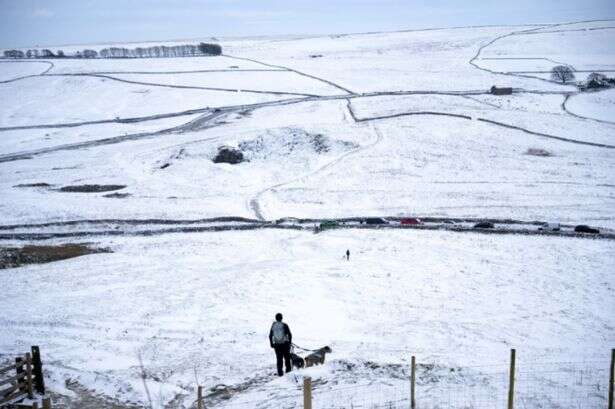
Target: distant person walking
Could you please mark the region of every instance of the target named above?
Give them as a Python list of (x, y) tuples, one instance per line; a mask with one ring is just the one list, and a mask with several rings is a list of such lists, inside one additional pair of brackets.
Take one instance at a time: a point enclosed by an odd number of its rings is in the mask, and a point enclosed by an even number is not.
[(350, 254), (350, 250), (348, 249), (347, 248), (346, 255), (347, 261), (349, 261)]
[(274, 316), (276, 321), (272, 324), (269, 335), (270, 345), (275, 350), (278, 376), (283, 376), (283, 359), (285, 365), (286, 373), (290, 372), (292, 369), (290, 357), (290, 349), (292, 341), (292, 335), (288, 325), (282, 321), (283, 317), (281, 313), (278, 313)]

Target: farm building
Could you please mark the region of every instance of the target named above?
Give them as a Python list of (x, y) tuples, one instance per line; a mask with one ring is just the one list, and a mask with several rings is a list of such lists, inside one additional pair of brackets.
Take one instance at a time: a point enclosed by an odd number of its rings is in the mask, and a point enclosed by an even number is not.
[(511, 87), (498, 87), (494, 85), (495, 86), (492, 86), (490, 90), (491, 94), (496, 95), (511, 95), (513, 91)]

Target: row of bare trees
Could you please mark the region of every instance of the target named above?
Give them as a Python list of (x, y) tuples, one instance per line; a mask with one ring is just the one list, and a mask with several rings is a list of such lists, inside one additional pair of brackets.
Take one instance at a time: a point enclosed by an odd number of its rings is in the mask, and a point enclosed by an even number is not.
[(36, 49), (30, 49), (25, 52), (20, 50), (5, 50), (3, 54), (5, 58), (63, 58), (64, 54), (62, 50), (57, 51), (57, 54), (54, 54), (51, 50), (47, 49), (40, 50)]
[(209, 55), (222, 55), (222, 47), (216, 44), (201, 43), (197, 45), (185, 44), (187, 45), (167, 46), (139, 47), (133, 49), (114, 47), (102, 49), (100, 52), (100, 58), (140, 58), (179, 57), (183, 57)]
[[(586, 89), (606, 88), (615, 86), (615, 79), (607, 77), (606, 75), (594, 72), (587, 77), (586, 81), (578, 83), (578, 85), (581, 90)], [(575, 80), (575, 75), (573, 69), (569, 66), (564, 65), (554, 66), (551, 72), (551, 80), (565, 84)]]
[(60, 50), (55, 53), (48, 49), (39, 50), (35, 49), (25, 51), (19, 50), (8, 50), (4, 51), (4, 57), (16, 59), (31, 58), (161, 58), (222, 55), (222, 49), (220, 45), (207, 43), (199, 43), (198, 45), (186, 44), (187, 45), (165, 46), (139, 47), (132, 49), (120, 47), (103, 48), (100, 52), (90, 49), (85, 49), (69, 55)]

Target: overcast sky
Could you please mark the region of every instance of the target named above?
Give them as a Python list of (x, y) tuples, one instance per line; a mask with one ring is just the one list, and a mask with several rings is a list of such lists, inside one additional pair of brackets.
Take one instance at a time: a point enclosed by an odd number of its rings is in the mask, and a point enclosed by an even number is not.
[(0, 0), (0, 48), (32, 46), (202, 38), (212, 36), (239, 36), (293, 34), (322, 34), (470, 25), (538, 23), (603, 18), (615, 18), (615, 0), (431, 0), (427, 1), (403, 0)]

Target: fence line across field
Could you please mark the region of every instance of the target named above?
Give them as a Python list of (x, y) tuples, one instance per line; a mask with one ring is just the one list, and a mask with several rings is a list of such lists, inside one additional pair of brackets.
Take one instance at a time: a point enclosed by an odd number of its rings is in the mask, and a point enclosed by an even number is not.
[(432, 363), (421, 363), (412, 355), (409, 365), (407, 381), (400, 383), (398, 379), (389, 383), (375, 382), (337, 386), (326, 383), (313, 382), (310, 377), (303, 377), (303, 388), (297, 385), (296, 394), (280, 390), (278, 394), (271, 393), (272, 388), (265, 388), (269, 396), (265, 399), (245, 401), (210, 402), (209, 406), (201, 386), (193, 408), (202, 409), (218, 407), (232, 409), (263, 407), (317, 409), (429, 409), (443, 408), (488, 409), (498, 408), (502, 409), (556, 407), (563, 409), (605, 408), (614, 409), (615, 348), (611, 352), (610, 360), (601, 360), (550, 362), (518, 359), (516, 349), (511, 349), (508, 363), (449, 367)]

